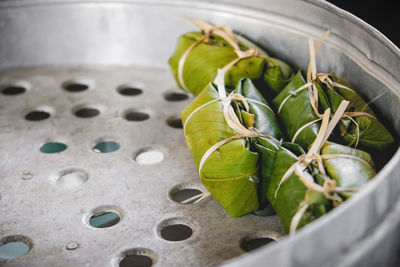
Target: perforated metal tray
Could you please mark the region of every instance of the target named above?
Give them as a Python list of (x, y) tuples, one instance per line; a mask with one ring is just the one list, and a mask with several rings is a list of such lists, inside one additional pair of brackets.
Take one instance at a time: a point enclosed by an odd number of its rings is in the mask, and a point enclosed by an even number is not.
[[(400, 58), (399, 50), (380, 34), (365, 23), (323, 1), (216, 1), (85, 1), (34, 0), (30, 1), (1, 1), (0, 6), (0, 111), (0, 245), (22, 242), (28, 246), (26, 255), (13, 259), (0, 259), (1, 266), (117, 266), (130, 260), (156, 266), (209, 266), (217, 263), (232, 266), (357, 266), (373, 266), (395, 263), (396, 256), (400, 206), (396, 204), (400, 190), (397, 153), (371, 183), (355, 197), (290, 238), (284, 236), (276, 215), (262, 216), (251, 214), (238, 218), (231, 218), (212, 197), (196, 204), (178, 204), (176, 200), (204, 189), (196, 172), (179, 123), (179, 112), (193, 99), (178, 92), (166, 62), (173, 52), (179, 35), (194, 28), (181, 21), (180, 15), (202, 18), (216, 24), (226, 24), (297, 67), (304, 68), (307, 63), (307, 37), (316, 37), (329, 27), (333, 32), (318, 53), (318, 66), (321, 71), (335, 71), (358, 88), (365, 97), (372, 100), (382, 115), (390, 120), (398, 133), (400, 128), (399, 68)], [(272, 240), (278, 240), (249, 253), (245, 251)], [(101, 222), (103, 213), (115, 215), (110, 222)], [(154, 164), (146, 164), (148, 159), (160, 161)]]
[[(7, 263), (11, 266), (21, 264), (40, 266), (47, 265), (101, 265), (119, 260), (126, 251), (139, 249), (155, 263), (164, 266), (209, 265), (243, 254), (240, 245), (242, 239), (260, 237), (276, 239), (283, 235), (277, 216), (262, 217), (251, 215), (232, 219), (211, 197), (197, 204), (182, 205), (174, 201), (174, 195), (180, 190), (191, 188), (204, 191), (187, 148), (181, 128), (170, 127), (169, 121), (179, 119), (179, 111), (190, 102), (190, 98), (180, 101), (170, 101), (185, 96), (178, 91), (168, 69), (133, 67), (91, 68), (56, 68), (52, 67), (7, 71), (0, 76), (4, 89), (17, 84), (26, 88), (27, 92), (17, 95), (1, 95), (1, 105), (5, 107), (2, 113), (2, 215), (2, 231), (9, 234), (17, 233), (30, 240), (31, 251), (25, 256)], [(90, 225), (89, 220), (92, 216), (106, 212), (113, 212), (120, 216), (120, 221), (112, 227), (96, 228)], [(160, 234), (164, 227), (177, 224), (189, 226), (192, 233), (186, 240), (185, 229), (179, 229), (175, 237), (184, 241), (167, 241)], [(42, 153), (41, 148), (50, 142), (64, 143), (68, 147), (59, 153)], [(120, 149), (110, 152), (113, 146), (101, 153), (92, 150), (99, 142), (118, 142)], [(62, 85), (85, 84), (90, 88), (80, 92), (68, 92)], [(85, 108), (98, 110), (99, 114), (92, 117), (79, 117), (76, 112)], [(137, 160), (138, 154), (150, 151), (159, 152), (163, 157)], [(140, 88), (142, 93), (132, 96), (121, 95), (118, 91), (124, 88)], [(43, 111), (49, 114), (49, 118), (37, 116), (32, 122), (25, 117), (35, 111)], [(127, 115), (140, 113), (150, 117), (131, 116), (127, 121)], [(54, 144), (47, 152), (59, 151)], [(71, 242), (76, 242), (77, 249), (69, 248)], [(161, 162), (150, 164), (158, 158)]]

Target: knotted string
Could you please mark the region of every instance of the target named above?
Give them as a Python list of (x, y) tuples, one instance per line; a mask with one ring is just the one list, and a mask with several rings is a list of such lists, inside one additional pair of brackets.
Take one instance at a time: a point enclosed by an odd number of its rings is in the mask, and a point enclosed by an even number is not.
[[(338, 120), (337, 118), (343, 114), (340, 113), (343, 113), (349, 103), (348, 101), (342, 101), (337, 111), (332, 118), (332, 119), (329, 123), (330, 113), (330, 109), (327, 109), (324, 113), (320, 129), (316, 138), (308, 153), (299, 157), (297, 162), (294, 163), (285, 173), (282, 177), (275, 192), (274, 197), (276, 198), (279, 190), (281, 186), (291, 175), (297, 169), (297, 173), (301, 181), (307, 186), (309, 185), (309, 182), (313, 182), (312, 188), (316, 191), (323, 191), (321, 186), (314, 183), (311, 176), (311, 181), (308, 176), (302, 175), (298, 170), (302, 168), (305, 169), (314, 159), (318, 159), (317, 162), (320, 163), (319, 157), (319, 153), (320, 149), (325, 142), (329, 137), (330, 134), (333, 130)], [(318, 164), (320, 172), (323, 167)], [(325, 173), (324, 169), (321, 173)]]
[[(225, 81), (224, 83), (225, 73), (224, 69), (218, 69), (218, 72), (214, 82), (217, 86), (218, 92), (220, 98), (212, 100), (203, 104), (192, 111), (187, 118), (183, 126), (184, 132), (190, 118), (200, 110), (209, 105), (216, 102), (221, 101), (223, 105), (223, 112), (225, 120), (231, 128), (238, 132), (238, 134), (225, 139), (218, 142), (209, 148), (203, 155), (199, 163), (198, 172), (201, 177), (201, 171), (206, 161), (211, 155), (215, 151), (220, 147), (232, 141), (248, 137), (250, 138), (261, 137), (275, 139), (274, 137), (262, 134), (254, 127), (247, 128), (242, 125), (231, 105), (232, 100), (241, 101), (248, 113), (249, 111), (248, 101), (262, 106), (273, 112), (269, 106), (262, 102), (244, 97), (243, 95), (236, 93), (232, 93), (226, 96)], [(194, 196), (180, 203), (185, 204), (195, 199), (198, 199), (193, 203), (197, 203), (211, 195), (208, 191)]]
[(238, 57), (226, 65), (222, 68), (225, 72), (242, 59), (254, 56), (259, 56), (263, 54), (261, 51), (254, 47), (244, 51), (240, 49), (239, 43), (234, 34), (232, 30), (228, 27), (224, 25), (214, 26), (206, 22), (199, 19), (191, 19), (183, 18), (188, 22), (193, 24), (198, 27), (203, 31), (203, 36), (187, 48), (179, 60), (178, 65), (178, 80), (182, 87), (185, 91), (190, 92), (185, 83), (183, 77), (183, 71), (185, 63), (189, 54), (196, 46), (202, 42), (208, 42), (210, 37), (212, 35), (221, 37), (233, 47), (234, 51), (237, 56)]
[[(343, 200), (336, 193), (349, 192), (357, 192), (356, 189), (343, 188), (336, 185), (336, 182), (327, 176), (323, 164), (323, 159), (342, 158), (349, 158), (357, 160), (369, 165), (371, 165), (364, 160), (354, 156), (345, 154), (332, 154), (320, 155), (320, 151), (323, 145), (328, 139), (335, 127), (342, 117), (350, 101), (343, 100), (336, 111), (331, 118), (330, 113), (330, 108), (326, 109), (323, 115), (320, 129), (315, 140), (307, 154), (299, 156), (297, 161), (289, 167), (282, 177), (274, 194), (275, 200), (283, 183), (294, 173), (308, 189), (308, 191), (315, 191), (323, 194), (327, 198), (334, 201), (334, 205), (339, 205)], [(308, 193), (306, 193), (305, 199), (300, 203), (299, 208), (295, 215), (292, 219), (290, 227), (290, 234), (295, 231), (302, 216), (309, 206), (307, 203)], [(307, 166), (311, 164), (314, 161), (324, 180), (323, 184), (321, 185), (315, 182), (313, 176), (307, 172)]]
[(261, 134), (256, 128), (252, 127), (247, 128), (241, 123), (236, 114), (231, 104), (232, 101), (235, 100), (242, 102), (244, 106), (246, 111), (249, 112), (248, 102), (253, 102), (259, 104), (273, 112), (270, 107), (263, 103), (262, 102), (246, 98), (242, 95), (237, 93), (232, 93), (227, 96), (226, 93), (224, 78), (225, 78), (225, 71), (222, 69), (218, 69), (217, 77), (214, 82), (217, 86), (218, 92), (220, 98), (210, 101), (200, 106), (191, 112), (187, 118), (184, 124), (184, 131), (186, 128), (186, 126), (190, 118), (197, 112), (208, 105), (216, 102), (221, 101), (223, 105), (223, 112), (225, 120), (229, 127), (239, 133), (237, 134), (225, 139), (218, 142), (209, 148), (204, 154), (200, 161), (198, 169), (199, 174), (201, 175), (201, 171), (206, 161), (211, 155), (215, 151), (220, 147), (234, 140), (246, 138), (254, 138), (258, 137), (273, 138), (272, 136)]
[[(279, 107), (277, 112), (279, 115), (283, 107), (290, 98), (300, 92), (307, 89), (311, 106), (315, 114), (319, 118), (307, 123), (299, 128), (294, 135), (291, 142), (295, 142), (297, 137), (304, 129), (313, 124), (322, 120), (324, 114), (320, 114), (318, 110), (319, 97), (318, 96), (318, 89), (314, 83), (321, 82), (326, 84), (329, 89), (333, 91), (335, 87), (341, 88), (355, 92), (354, 90), (342, 84), (333, 81), (328, 77), (332, 74), (322, 73), (317, 73), (316, 62), (316, 54), (320, 46), (324, 40), (330, 34), (330, 30), (328, 30), (320, 37), (315, 46), (313, 39), (309, 38), (309, 53), (310, 57), (308, 66), (307, 71), (307, 83), (297, 89), (284, 98)], [(345, 112), (342, 114), (342, 118), (346, 118), (351, 120), (355, 124), (356, 128), (356, 136), (355, 147), (357, 147), (359, 140), (360, 129), (358, 123), (352, 118), (359, 116), (367, 116), (376, 119), (374, 116), (366, 112)]]
[[(353, 117), (360, 116), (367, 116), (375, 118), (373, 115), (365, 112), (346, 112), (349, 101), (343, 100), (330, 121), (330, 109), (325, 110), (324, 114), (320, 114), (318, 110), (318, 89), (315, 84), (319, 82), (326, 84), (329, 89), (334, 90), (335, 87), (342, 88), (354, 92), (354, 90), (342, 84), (333, 81), (328, 77), (332, 74), (317, 73), (316, 68), (316, 53), (323, 40), (329, 35), (330, 31), (326, 31), (321, 37), (315, 46), (313, 40), (309, 38), (309, 47), (310, 59), (307, 71), (307, 83), (289, 94), (282, 102), (278, 109), (278, 114), (280, 113), (284, 105), (290, 97), (302, 91), (307, 89), (311, 105), (314, 112), (318, 118), (312, 121), (307, 123), (298, 129), (291, 140), (294, 142), (299, 134), (307, 127), (319, 121), (322, 121), (318, 134), (313, 144), (306, 155), (301, 155), (298, 159), (285, 173), (282, 177), (274, 196), (276, 198), (281, 185), (294, 173), (308, 189), (305, 196), (304, 200), (299, 204), (299, 208), (293, 217), (290, 226), (290, 234), (294, 233), (303, 215), (309, 207), (308, 199), (312, 190), (321, 193), (328, 199), (332, 200), (335, 206), (339, 204), (343, 201), (336, 193), (351, 192), (358, 192), (355, 189), (343, 188), (337, 186), (335, 181), (329, 178), (326, 174), (323, 163), (323, 159), (342, 158), (348, 158), (361, 161), (365, 164), (371, 165), (363, 159), (351, 155), (343, 154), (332, 154), (320, 155), (320, 150), (322, 146), (328, 139), (333, 130), (339, 121), (344, 118), (350, 119), (356, 126), (356, 137), (355, 148), (359, 140), (359, 126)], [(318, 169), (324, 179), (322, 186), (314, 182), (313, 176), (307, 172), (307, 167), (311, 162), (315, 162)]]

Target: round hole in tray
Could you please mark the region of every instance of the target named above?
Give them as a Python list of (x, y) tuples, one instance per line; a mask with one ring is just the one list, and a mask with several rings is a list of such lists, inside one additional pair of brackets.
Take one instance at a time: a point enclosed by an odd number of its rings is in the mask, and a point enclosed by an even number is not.
[[(185, 204), (191, 204), (193, 203), (201, 197), (197, 195), (203, 194), (201, 193), (203, 192), (197, 189), (189, 188), (183, 188), (181, 189), (177, 188), (172, 190), (171, 189), (170, 197), (171, 195), (171, 199), (178, 203)], [(199, 197), (195, 198), (185, 203), (181, 203), (184, 201), (192, 198), (196, 196), (197, 196)]]
[(150, 118), (150, 115), (144, 112), (139, 111), (135, 110), (129, 110), (125, 112), (124, 113), (124, 118), (128, 121), (142, 121), (146, 120)]
[(251, 251), (268, 244), (274, 242), (276, 242), (277, 241), (273, 239), (268, 237), (262, 236), (257, 236), (255, 237), (251, 237), (243, 238), (240, 243), (240, 245), (241, 249), (247, 252)]
[(100, 113), (100, 112), (97, 108), (91, 107), (82, 107), (80, 108), (79, 108), (74, 111), (74, 115), (80, 118), (91, 118), (99, 115)]
[(134, 158), (134, 159), (137, 163), (145, 165), (149, 165), (156, 164), (164, 160), (164, 153), (160, 151), (155, 148), (144, 148), (135, 153)]
[(51, 116), (50, 112), (43, 110), (35, 110), (30, 112), (25, 115), (25, 119), (29, 121), (39, 121), (44, 120), (50, 117)]
[(63, 144), (65, 143), (55, 142), (47, 142), (40, 147), (40, 151), (43, 153), (49, 154), (62, 152), (63, 151), (67, 149), (67, 145)]
[(69, 170), (64, 170), (59, 173), (57, 177), (56, 184), (59, 188), (60, 187), (67, 189), (74, 188), (79, 186), (85, 183), (88, 179), (88, 175), (85, 171), (78, 169), (67, 169)]
[(182, 122), (180, 118), (176, 116), (174, 116), (170, 117), (167, 121), (167, 123), (170, 127), (178, 129), (182, 129), (183, 127)]
[(153, 265), (153, 262), (151, 258), (145, 255), (127, 255), (120, 261), (119, 266), (122, 267), (149, 267)]
[(170, 241), (180, 241), (185, 240), (191, 237), (193, 233), (192, 227), (193, 225), (188, 220), (181, 218), (172, 218), (164, 221), (159, 225), (158, 230), (159, 235), (165, 240)]
[(89, 89), (89, 85), (88, 85), (84, 83), (74, 82), (68, 82), (64, 84), (63, 87), (66, 91), (73, 93), (85, 91)]
[(32, 246), (32, 242), (27, 238), (23, 236), (7, 236), (9, 237), (2, 238), (0, 241), (0, 259), (12, 259), (21, 257), (27, 254), (30, 250)]
[(168, 92), (164, 94), (164, 98), (168, 101), (174, 101), (172, 102), (178, 101), (182, 101), (188, 99), (189, 97), (188, 95), (182, 92)]
[(119, 262), (119, 266), (122, 267), (149, 267), (153, 265), (156, 261), (157, 257), (155, 253), (149, 249), (143, 248), (134, 248), (136, 249), (131, 249), (126, 251), (122, 254), (121, 259)]
[(117, 90), (121, 95), (128, 96), (136, 96), (142, 94), (143, 90), (135, 87), (127, 86), (119, 86)]
[(27, 89), (25, 87), (17, 85), (12, 85), (14, 86), (8, 86), (2, 89), (2, 94), (7, 95), (18, 95), (26, 92)]
[(109, 153), (114, 152), (120, 149), (120, 144), (114, 141), (100, 141), (93, 146), (93, 151), (97, 153)]
[(89, 225), (96, 228), (106, 228), (111, 227), (117, 224), (120, 220), (120, 214), (116, 211), (107, 207), (102, 207), (104, 208), (100, 208), (96, 209), (90, 217), (88, 221)]
[(180, 241), (184, 240), (188, 238), (192, 235), (193, 231), (192, 230), (189, 226), (182, 224), (175, 224), (171, 225), (168, 225), (161, 229), (161, 235), (165, 240), (172, 241)]

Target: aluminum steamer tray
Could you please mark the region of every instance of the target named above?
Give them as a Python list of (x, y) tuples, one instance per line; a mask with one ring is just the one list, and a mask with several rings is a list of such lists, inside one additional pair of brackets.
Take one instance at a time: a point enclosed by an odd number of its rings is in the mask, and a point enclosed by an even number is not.
[(317, 62), (320, 72), (333, 70), (356, 87), (390, 123), (396, 133), (400, 134), (400, 54), (398, 49), (380, 33), (354, 16), (321, 0), (249, 0), (188, 1), (134, 0), (99, 1), (93, 0), (33, 0), (9, 1), (0, 1), (0, 266), (214, 266), (387, 266), (396, 264), (400, 239), (400, 204), (399, 155), (398, 151), (372, 181), (350, 200), (292, 236), (285, 236), (276, 214), (251, 214), (238, 218), (231, 218), (212, 197), (195, 204), (179, 204), (181, 200), (204, 190), (184, 138), (179, 117), (180, 111), (194, 99), (179, 91), (167, 65), (168, 58), (172, 55), (179, 35), (196, 29), (182, 20), (181, 16), (203, 19), (217, 25), (226, 24), (297, 68), (305, 69), (308, 61), (307, 38), (317, 39), (327, 28), (333, 31), (320, 50)]

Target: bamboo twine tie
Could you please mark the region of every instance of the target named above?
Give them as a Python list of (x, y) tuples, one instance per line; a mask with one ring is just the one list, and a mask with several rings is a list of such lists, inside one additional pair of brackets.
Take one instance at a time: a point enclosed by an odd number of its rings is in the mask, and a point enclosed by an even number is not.
[(241, 50), (238, 42), (232, 30), (228, 27), (224, 25), (214, 26), (206, 22), (199, 19), (191, 19), (183, 18), (188, 22), (193, 24), (201, 29), (205, 33), (200, 38), (186, 49), (179, 60), (178, 65), (178, 80), (180, 84), (185, 91), (190, 92), (190, 91), (184, 81), (183, 75), (183, 71), (185, 63), (190, 53), (196, 46), (202, 42), (208, 41), (211, 35), (218, 36), (222, 38), (230, 44), (233, 48), (237, 58), (233, 60), (222, 68), (226, 72), (233, 66), (242, 59), (254, 56), (259, 56), (262, 54), (259, 50), (255, 48), (251, 48), (245, 51)]

